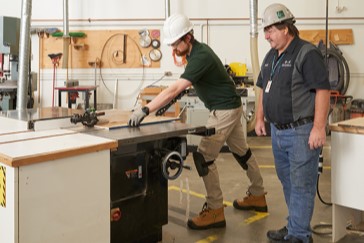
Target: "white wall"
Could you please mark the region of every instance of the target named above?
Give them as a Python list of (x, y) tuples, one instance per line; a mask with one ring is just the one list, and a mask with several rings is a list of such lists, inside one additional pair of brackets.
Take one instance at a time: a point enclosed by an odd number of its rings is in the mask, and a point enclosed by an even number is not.
[[(189, 16), (195, 25), (195, 34), (197, 39), (209, 44), (213, 48), (224, 63), (229, 63), (235, 61), (247, 63), (249, 73), (251, 69), (250, 58), (250, 43), (249, 0), (154, 0), (102, 0), (79, 0), (75, 1), (69, 0), (69, 7), (70, 29), (125, 29), (162, 28), (167, 11), (166, 7), (170, 1), (170, 13), (182, 12)], [(140, 89), (152, 83), (163, 75), (165, 71), (172, 71), (173, 77), (165, 78), (157, 84), (167, 84), (176, 79), (184, 69), (174, 66), (169, 46), (161, 46), (163, 57), (161, 61), (161, 68), (107, 70), (103, 70), (105, 85), (98, 80), (100, 86), (98, 90), (99, 103), (112, 103), (116, 79), (118, 79), (118, 108), (129, 109), (133, 106)], [(361, 62), (364, 45), (360, 40), (364, 38), (364, 15), (362, 11), (364, 4), (363, 0), (330, 0), (329, 5), (329, 29), (352, 28), (354, 35), (354, 45), (339, 45), (349, 65), (351, 74), (351, 82), (347, 93), (357, 98), (364, 98), (364, 67)], [(309, 0), (303, 1), (281, 0), (279, 2), (284, 4), (296, 15), (298, 29), (325, 29), (326, 0)], [(32, 0), (32, 27), (56, 27), (62, 30), (63, 20), (63, 0)], [(39, 73), (41, 81), (41, 106), (51, 106), (52, 69), (39, 70), (38, 37), (32, 35), (32, 70)], [(21, 0), (8, 1), (0, 0), (0, 5), (8, 7), (0, 9), (0, 15), (21, 17)], [(94, 69), (69, 70), (68, 78), (79, 79), (82, 84), (94, 84)], [(264, 39), (262, 30), (259, 30), (259, 59), (261, 62), (270, 45)], [(271, 0), (258, 1), (258, 16), (261, 16), (263, 11), (266, 6), (277, 1)], [(62, 85), (66, 77), (66, 70), (59, 69), (57, 73), (58, 85)], [(335, 10), (338, 4), (347, 9), (340, 13)]]

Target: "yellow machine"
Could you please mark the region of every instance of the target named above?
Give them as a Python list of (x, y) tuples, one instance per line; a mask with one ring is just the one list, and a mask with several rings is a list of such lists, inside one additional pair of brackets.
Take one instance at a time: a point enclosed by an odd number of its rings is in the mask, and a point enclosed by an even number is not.
[(236, 75), (235, 76), (239, 77), (244, 76), (246, 76), (247, 70), (246, 64), (244, 63), (237, 62), (233, 62), (229, 64), (230, 67), (232, 72)]

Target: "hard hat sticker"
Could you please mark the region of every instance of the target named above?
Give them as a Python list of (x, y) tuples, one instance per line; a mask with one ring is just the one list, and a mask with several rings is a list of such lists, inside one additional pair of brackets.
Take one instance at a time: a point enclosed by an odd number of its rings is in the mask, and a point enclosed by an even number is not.
[(5, 208), (6, 206), (6, 167), (2, 166), (0, 166), (0, 206)]
[(284, 10), (281, 10), (276, 12), (278, 19), (280, 19), (285, 17), (285, 15), (283, 11)]

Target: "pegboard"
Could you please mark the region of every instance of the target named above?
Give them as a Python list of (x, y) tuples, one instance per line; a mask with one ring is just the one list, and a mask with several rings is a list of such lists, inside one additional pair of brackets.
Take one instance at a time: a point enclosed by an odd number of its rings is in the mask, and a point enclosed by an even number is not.
[[(53, 67), (52, 61), (48, 54), (63, 53), (63, 42), (69, 43), (68, 68), (93, 68), (96, 61), (101, 64), (101, 68), (142, 68), (143, 66), (149, 68), (160, 68), (160, 61), (152, 61), (150, 57), (150, 52), (155, 50), (159, 51), (159, 45), (160, 30), (145, 30), (142, 32), (139, 30), (88, 30), (86, 31), (78, 31), (86, 34), (86, 37), (72, 37), (68, 39), (60, 37), (45, 36), (41, 37), (41, 44), (40, 67), (45, 69)], [(61, 69), (63, 60), (59, 60), (59, 66)], [(150, 39), (154, 45), (148, 45)], [(75, 32), (70, 30), (70, 33)], [(60, 58), (63, 59), (65, 55)]]

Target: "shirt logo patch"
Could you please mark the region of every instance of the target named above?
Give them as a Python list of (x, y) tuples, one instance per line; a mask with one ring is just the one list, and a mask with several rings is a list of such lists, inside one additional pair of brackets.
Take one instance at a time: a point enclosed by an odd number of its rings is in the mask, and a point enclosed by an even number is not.
[(282, 62), (282, 67), (292, 67), (292, 65), (291, 60), (286, 60), (283, 64)]

